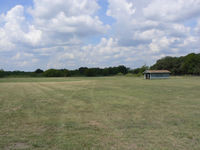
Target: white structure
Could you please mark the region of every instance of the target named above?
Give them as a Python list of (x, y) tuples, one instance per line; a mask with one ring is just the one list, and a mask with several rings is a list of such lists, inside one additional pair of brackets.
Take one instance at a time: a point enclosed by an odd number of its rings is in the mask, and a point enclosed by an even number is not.
[(147, 70), (143, 72), (144, 76), (144, 79), (165, 79), (170, 77), (170, 71), (166, 70)]

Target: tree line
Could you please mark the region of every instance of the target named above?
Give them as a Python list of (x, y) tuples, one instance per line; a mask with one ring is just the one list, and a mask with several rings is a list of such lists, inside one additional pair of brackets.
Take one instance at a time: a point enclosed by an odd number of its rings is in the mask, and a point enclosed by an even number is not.
[(61, 70), (51, 69), (47, 70), (42, 74), (46, 77), (68, 77), (85, 76), (91, 77), (98, 76), (110, 76), (120, 74), (124, 74), (124, 75), (128, 73), (129, 68), (126, 67), (122, 65), (117, 67), (101, 68), (92, 68), (82, 67), (78, 69), (74, 70), (60, 69)]
[(171, 74), (174, 75), (200, 75), (200, 54), (191, 53), (185, 56), (177, 57), (172, 57), (168, 56), (158, 60), (154, 65), (150, 67), (150, 69), (159, 70), (163, 70), (163, 69), (171, 71)]
[(150, 67), (149, 67), (145, 65), (139, 68), (131, 69), (123, 65), (118, 66), (116, 67), (98, 68), (94, 68), (82, 67), (78, 69), (73, 70), (63, 69), (49, 69), (44, 71), (40, 69), (35, 70), (34, 72), (14, 71), (8, 71), (0, 70), (0, 77), (77, 77), (84, 76), (88, 77), (103, 76), (125, 75), (127, 74), (130, 75), (141, 76), (145, 70), (149, 69), (158, 70), (167, 70), (171, 71), (172, 75), (200, 75), (200, 53), (198, 54), (192, 53), (185, 56), (177, 57), (173, 57), (169, 56), (159, 59), (155, 64)]
[(85, 76), (89, 77), (102, 76), (111, 76), (119, 74), (120, 75), (124, 75), (128, 73), (129, 70), (130, 69), (122, 65), (121, 65), (116, 67), (100, 68), (92, 68), (82, 67), (78, 69), (74, 70), (62, 69), (49, 69), (45, 71), (38, 69), (33, 72), (15, 71), (6, 71), (0, 70), (0, 77), (78, 77)]

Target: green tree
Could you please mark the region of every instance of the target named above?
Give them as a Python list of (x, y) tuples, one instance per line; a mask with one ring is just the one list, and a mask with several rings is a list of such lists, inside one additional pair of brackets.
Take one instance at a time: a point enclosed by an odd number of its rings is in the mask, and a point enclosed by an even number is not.
[(0, 69), (0, 77), (4, 77), (5, 75), (5, 73), (3, 69)]
[(182, 64), (181, 65), (181, 69), (184, 74), (198, 74), (198, 70), (200, 67), (200, 54), (196, 54), (192, 53), (184, 57), (184, 60)]
[(39, 74), (44, 72), (44, 71), (40, 69), (37, 69), (36, 68), (35, 73)]
[(179, 57), (169, 57), (169, 56), (159, 59), (152, 67), (151, 65), (151, 69), (162, 70), (170, 70), (172, 74), (178, 75), (183, 74), (188, 74), (199, 75), (200, 61), (200, 54), (199, 54), (192, 53), (185, 56)]
[(49, 77), (62, 77), (63, 76), (61, 71), (54, 69), (49, 69), (44, 72), (44, 76)]

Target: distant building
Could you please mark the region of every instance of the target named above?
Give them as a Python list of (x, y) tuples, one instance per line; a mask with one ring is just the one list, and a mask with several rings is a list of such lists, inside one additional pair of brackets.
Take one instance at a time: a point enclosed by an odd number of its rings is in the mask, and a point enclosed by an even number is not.
[(144, 76), (144, 79), (165, 79), (170, 77), (170, 71), (166, 70), (147, 70), (143, 72)]

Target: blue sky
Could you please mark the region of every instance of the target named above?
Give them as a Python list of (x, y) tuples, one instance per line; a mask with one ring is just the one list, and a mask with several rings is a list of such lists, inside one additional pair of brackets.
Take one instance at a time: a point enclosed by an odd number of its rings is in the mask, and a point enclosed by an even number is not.
[(152, 65), (158, 59), (167, 56), (179, 56), (194, 52), (199, 54), (200, 50), (199, 41), (200, 43), (200, 0), (181, 0), (177, 1), (171, 0), (69, 0), (33, 0), (0, 0), (0, 68), (7, 70), (19, 70), (32, 71), (38, 68), (44, 69), (55, 68), (63, 68), (74, 69), (82, 66), (93, 67), (105, 67), (123, 65), (133, 68), (139, 67), (145, 64)]
[(32, 5), (33, 5), (33, 1), (31, 0), (0, 0), (0, 5), (1, 3), (0, 8), (0, 13), (4, 13), (8, 11), (12, 8), (16, 6), (17, 5), (22, 5), (26, 7), (28, 7)]

